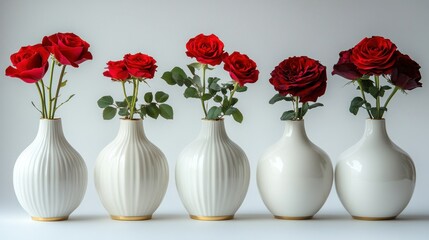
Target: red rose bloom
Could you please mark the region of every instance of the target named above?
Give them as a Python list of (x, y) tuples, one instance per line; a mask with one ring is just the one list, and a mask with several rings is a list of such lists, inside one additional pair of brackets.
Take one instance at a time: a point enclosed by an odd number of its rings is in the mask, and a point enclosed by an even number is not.
[(48, 60), (50, 53), (40, 44), (35, 44), (37, 45), (21, 47), (18, 52), (14, 53), (10, 57), (13, 67), (11, 66), (7, 67), (5, 73), (7, 76), (14, 77), (22, 79), (25, 83), (33, 83), (37, 82), (43, 78), (49, 67)]
[(373, 75), (390, 74), (393, 69), (393, 65), (395, 64), (396, 56), (395, 57), (397, 46), (389, 40), (379, 36), (374, 36), (370, 38), (365, 38), (358, 43), (352, 50), (352, 53), (350, 57), (351, 62), (356, 66), (360, 73), (367, 75)]
[(360, 73), (355, 65), (350, 61), (350, 57), (352, 53), (352, 49), (349, 50), (340, 52), (340, 58), (337, 64), (335, 64), (333, 68), (332, 75), (336, 74), (350, 80), (355, 80), (363, 76), (361, 75), (364, 75)]
[(232, 79), (239, 83), (240, 86), (244, 86), (244, 84), (249, 83), (255, 83), (258, 79), (259, 72), (256, 68), (257, 66), (255, 62), (246, 55), (238, 52), (234, 52), (225, 58), (224, 59), (224, 69), (229, 72)]
[(417, 87), (422, 87), (422, 83), (418, 82), (421, 80), (421, 75), (419, 70), (420, 68), (419, 64), (417, 63), (408, 56), (398, 52), (398, 56), (396, 60), (396, 63), (391, 75), (391, 81), (395, 86), (399, 87), (404, 90), (411, 90)]
[(187, 50), (186, 52), (187, 56), (195, 58), (199, 63), (212, 65), (213, 66), (219, 65), (222, 61), (223, 58), (227, 55), (224, 51), (224, 44), (216, 35), (212, 34), (207, 36), (202, 34), (200, 34), (195, 37), (189, 40), (186, 45)]
[(156, 62), (156, 60), (150, 56), (142, 53), (138, 53), (134, 54), (127, 54), (124, 56), (124, 60), (126, 67), (128, 70), (129, 74), (137, 78), (153, 78), (157, 67)]
[(298, 96), (300, 102), (317, 101), (317, 98), (325, 93), (327, 83), (326, 67), (322, 65), (317, 61), (302, 55), (301, 57), (291, 57), (283, 61), (272, 71), (271, 75), (270, 82), (281, 95), (285, 95), (289, 94), (293, 96)]
[(119, 60), (121, 61), (109, 61), (107, 64), (107, 71), (103, 72), (103, 74), (104, 76), (112, 78), (113, 80), (124, 81), (125, 81), (130, 78), (130, 74), (129, 74), (126, 66), (123, 60)]
[(70, 65), (77, 68), (79, 64), (87, 60), (92, 60), (92, 54), (88, 50), (90, 45), (78, 36), (72, 33), (57, 33), (47, 37), (46, 35), (43, 39), (42, 44), (54, 55), (58, 62), (64, 65)]

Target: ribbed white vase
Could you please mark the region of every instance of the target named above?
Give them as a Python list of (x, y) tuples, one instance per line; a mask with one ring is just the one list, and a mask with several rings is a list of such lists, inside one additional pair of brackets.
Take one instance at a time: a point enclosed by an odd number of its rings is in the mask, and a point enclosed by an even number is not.
[(366, 120), (365, 132), (359, 142), (340, 155), (339, 160), (336, 166), (335, 179), (337, 192), (340, 199), (345, 208), (355, 219), (364, 220), (384, 220), (393, 219), (402, 212), (407, 205), (411, 198), (413, 193), (416, 179), (416, 171), (412, 160), (408, 154), (391, 141), (386, 131), (385, 120), (373, 120)]
[(244, 152), (239, 146), (229, 139), (226, 133), (223, 120), (203, 120), (201, 129), (198, 137), (181, 152), (176, 167), (176, 183), (178, 192), (183, 203), (191, 218), (199, 220), (223, 220), (232, 219), (235, 213), (243, 202), (248, 189), (250, 174), (250, 169), (248, 160)]
[(33, 142), (20, 154), (15, 164), (13, 178), (14, 189), (18, 200), (22, 207), (31, 215), (33, 220), (44, 221), (53, 221), (66, 220), (69, 216), (80, 204), (85, 194), (87, 183), (87, 168), (81, 156), (67, 141), (63, 133), (61, 119), (41, 119), (37, 135)]
[(303, 120), (299, 121), (286, 121), (284, 133), (280, 140), (270, 147), (263, 155), (258, 163), (257, 172), (257, 181), (260, 194), (266, 206), (275, 217), (281, 219), (298, 220), (309, 219), (318, 212), (325, 202), (331, 190), (333, 179), (333, 169), (332, 164), (327, 154), (321, 149), (310, 141), (306, 133)]
[(119, 131), (115, 139), (101, 151), (96, 161), (95, 172), (95, 183), (98, 194), (103, 205), (114, 220), (144, 220), (151, 219), (152, 215), (159, 206), (166, 192), (169, 176), (167, 160), (161, 150), (148, 140), (144, 132), (142, 120), (131, 120), (121, 119), (120, 124)]

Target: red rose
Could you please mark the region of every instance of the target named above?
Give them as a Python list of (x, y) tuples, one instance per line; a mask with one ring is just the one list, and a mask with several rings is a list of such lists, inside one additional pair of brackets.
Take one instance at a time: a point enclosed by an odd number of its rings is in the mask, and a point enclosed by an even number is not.
[(216, 35), (212, 34), (207, 36), (202, 34), (200, 34), (195, 37), (189, 40), (186, 45), (187, 50), (186, 52), (187, 56), (195, 58), (200, 63), (205, 64), (209, 64), (213, 66), (221, 64), (223, 58), (227, 55), (224, 51), (224, 44)]
[(419, 70), (420, 68), (419, 64), (417, 63), (408, 56), (398, 52), (398, 56), (396, 60), (396, 63), (392, 72), (391, 77), (391, 81), (395, 86), (399, 87), (404, 90), (411, 90), (417, 87), (422, 87), (422, 83), (418, 82), (421, 80), (421, 75)]
[(137, 53), (135, 54), (126, 54), (124, 57), (124, 61), (130, 75), (131, 75), (137, 78), (153, 78), (157, 67), (157, 65), (155, 65), (156, 61), (155, 59), (148, 55), (141, 53)]
[(352, 49), (349, 50), (340, 52), (340, 58), (337, 64), (335, 64), (333, 68), (332, 75), (336, 74), (341, 76), (350, 80), (355, 80), (363, 76), (361, 75), (364, 75), (360, 73), (355, 65), (350, 61), (350, 57), (352, 53)]
[(360, 73), (368, 75), (372, 75), (391, 74), (396, 58), (395, 54), (397, 49), (396, 45), (389, 40), (379, 36), (374, 36), (370, 38), (365, 38), (358, 43), (352, 50), (352, 53), (350, 57), (351, 62), (356, 66)]
[(232, 79), (239, 83), (240, 86), (244, 86), (244, 84), (249, 83), (255, 83), (258, 79), (259, 72), (256, 68), (256, 63), (246, 55), (238, 52), (234, 52), (225, 58), (224, 59), (224, 69), (229, 72)]
[(107, 71), (103, 72), (103, 74), (104, 76), (112, 78), (114, 80), (125, 81), (130, 78), (130, 74), (129, 74), (126, 66), (123, 60), (119, 60), (121, 61), (109, 61), (107, 64)]
[(78, 36), (72, 33), (57, 33), (47, 37), (46, 35), (43, 39), (42, 44), (54, 55), (58, 62), (64, 65), (70, 65), (77, 68), (79, 64), (87, 60), (92, 60), (92, 54), (88, 50), (90, 45)]
[(271, 73), (270, 82), (281, 95), (285, 95), (289, 94), (293, 96), (298, 96), (300, 102), (317, 101), (317, 98), (325, 93), (327, 83), (326, 67), (322, 65), (317, 61), (302, 55), (301, 57), (291, 57), (281, 62)]
[(14, 53), (10, 57), (13, 67), (11, 66), (7, 67), (5, 73), (7, 76), (19, 78), (28, 83), (33, 83), (37, 82), (43, 78), (49, 67), (48, 60), (50, 54), (41, 44), (37, 44), (37, 45), (21, 47), (18, 52)]

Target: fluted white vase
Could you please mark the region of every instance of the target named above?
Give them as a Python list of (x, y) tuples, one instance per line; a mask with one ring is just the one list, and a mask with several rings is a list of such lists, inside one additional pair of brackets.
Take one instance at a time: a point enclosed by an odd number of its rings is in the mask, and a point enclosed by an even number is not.
[(250, 174), (250, 169), (248, 160), (244, 152), (239, 146), (229, 139), (226, 133), (223, 120), (202, 120), (202, 126), (198, 137), (182, 151), (176, 165), (176, 184), (181, 200), (192, 219), (203, 220), (223, 220), (232, 219), (235, 213), (243, 202), (248, 189)]
[(304, 119), (300, 121), (286, 121), (284, 133), (280, 140), (266, 150), (258, 163), (257, 170), (257, 182), (259, 191), (265, 205), (275, 217), (280, 219), (297, 220), (310, 219), (320, 210), (329, 195), (332, 186), (333, 178), (333, 169), (332, 164), (327, 154), (321, 149), (310, 141), (306, 133), (304, 125)]
[(33, 220), (44, 221), (55, 221), (66, 220), (69, 216), (80, 204), (85, 194), (87, 183), (87, 168), (81, 156), (67, 141), (63, 133), (61, 119), (41, 119), (39, 125), (39, 129), (35, 139), (19, 156), (14, 166), (13, 183), (17, 198), (22, 207), (31, 215)]
[(343, 153), (342, 153), (336, 166), (335, 179), (337, 193), (343, 205), (346, 209), (355, 219), (364, 220), (385, 220), (394, 219), (406, 207), (412, 196), (414, 189), (416, 177), (416, 171), (412, 160), (409, 155), (390, 140), (386, 130), (385, 120), (375, 120), (367, 119), (364, 133), (360, 141)]
[(98, 194), (103, 205), (114, 220), (127, 220), (127, 221), (151, 219), (153, 214), (160, 204), (167, 190), (169, 176), (167, 160), (161, 150), (148, 140), (144, 132), (142, 120), (133, 120), (121, 119), (120, 124), (119, 131), (115, 139), (100, 152), (96, 161), (95, 172), (95, 183)]

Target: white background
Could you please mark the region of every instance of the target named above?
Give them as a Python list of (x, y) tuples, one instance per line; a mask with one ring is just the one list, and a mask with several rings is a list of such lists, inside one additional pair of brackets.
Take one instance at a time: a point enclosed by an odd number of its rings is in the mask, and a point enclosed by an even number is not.
[[(94, 60), (85, 62), (77, 69), (68, 68), (68, 86), (62, 91), (63, 97), (76, 93), (76, 97), (57, 112), (62, 119), (66, 137), (85, 159), (89, 172), (89, 182), (85, 198), (68, 222), (54, 223), (33, 223), (19, 205), (14, 194), (12, 183), (13, 165), (20, 152), (31, 143), (37, 132), (39, 115), (31, 106), (30, 101), (38, 101), (36, 87), (3, 75), (0, 80), (1, 115), (0, 120), (0, 239), (53, 239), (136, 238), (224, 238), (274, 237), (307, 238), (379, 238), (401, 239), (406, 236), (412, 239), (424, 238), (429, 232), (428, 176), (429, 164), (427, 153), (429, 130), (427, 126), (429, 92), (427, 83), (429, 56), (428, 37), (429, 1), (342, 1), (338, 0), (312, 1), (239, 0), (195, 1), (152, 0), (140, 1), (83, 1), (14, 0), (0, 2), (0, 70), (10, 65), (9, 56), (23, 46), (41, 42), (42, 37), (58, 32), (74, 32), (90, 43)], [(412, 156), (417, 169), (417, 183), (414, 195), (408, 207), (395, 222), (364, 222), (351, 220), (339, 201), (334, 187), (326, 203), (314, 220), (301, 222), (273, 220), (258, 194), (255, 177), (257, 161), (267, 147), (279, 139), (284, 127), (279, 118), (282, 112), (291, 108), (284, 103), (269, 106), (268, 101), (275, 93), (268, 81), (272, 68), (288, 56), (305, 55), (320, 60), (330, 73), (340, 51), (351, 48), (364, 37), (378, 34), (391, 39), (403, 53), (408, 54), (422, 66), (423, 87), (404, 94), (397, 94), (385, 116), (391, 138)], [(193, 62), (185, 54), (185, 45), (188, 39), (200, 33), (215, 33), (225, 44), (226, 51), (239, 51), (247, 54), (257, 62), (260, 73), (259, 82), (250, 85), (247, 93), (236, 95), (240, 99), (238, 106), (245, 116), (244, 122), (239, 124), (230, 119), (225, 120), (228, 135), (246, 151), (250, 162), (252, 174), (248, 195), (233, 221), (217, 222), (203, 222), (188, 220), (186, 211), (181, 204), (174, 184), (174, 166), (180, 151), (195, 138), (199, 130), (202, 111), (197, 100), (183, 98), (183, 89), (167, 85), (160, 77), (164, 71)], [(110, 220), (98, 199), (93, 182), (94, 163), (99, 151), (111, 141), (117, 133), (119, 120), (104, 121), (96, 102), (103, 95), (122, 96), (120, 85), (102, 76), (106, 61), (121, 59), (124, 53), (146, 52), (158, 61), (158, 70), (155, 78), (149, 81), (151, 88), (144, 87), (141, 92), (162, 90), (170, 94), (169, 102), (175, 109), (174, 121), (148, 119), (143, 123), (149, 139), (164, 151), (170, 166), (170, 184), (164, 200), (151, 221), (141, 222), (119, 222)], [(334, 165), (339, 154), (358, 140), (363, 132), (365, 114), (352, 115), (348, 111), (349, 102), (358, 92), (342, 77), (328, 75), (327, 94), (318, 100), (326, 106), (310, 111), (306, 117), (306, 127), (309, 137), (329, 154)], [(212, 74), (228, 80), (227, 74), (219, 67)]]

